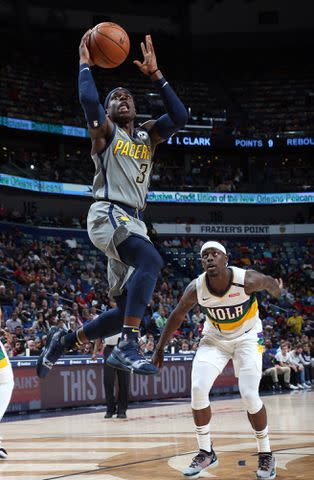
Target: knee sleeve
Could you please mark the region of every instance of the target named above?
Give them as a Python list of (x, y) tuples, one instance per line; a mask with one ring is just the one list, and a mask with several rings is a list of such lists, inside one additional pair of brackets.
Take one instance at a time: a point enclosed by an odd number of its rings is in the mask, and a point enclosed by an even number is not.
[(196, 356), (193, 363), (192, 376), (191, 403), (192, 410), (199, 410), (207, 408), (210, 404), (209, 397), (209, 393), (211, 388), (213, 384), (220, 372), (215, 366), (210, 364), (206, 362), (199, 362)]
[(192, 387), (191, 394), (191, 406), (193, 410), (201, 410), (206, 408), (210, 405), (209, 396), (209, 391), (207, 390), (205, 391), (200, 384), (199, 385), (195, 385)]
[(256, 376), (246, 375), (244, 376), (239, 376), (239, 388), (241, 397), (246, 409), (250, 414), (254, 414), (258, 412), (262, 408), (263, 404), (260, 398), (259, 393), (259, 388), (260, 378)]
[(158, 275), (160, 271), (163, 266), (163, 259), (153, 245), (153, 244), (144, 238), (132, 235), (125, 240), (117, 247), (118, 252), (121, 259), (124, 263), (135, 268), (135, 269), (142, 268), (146, 271), (157, 274)]
[(163, 261), (158, 252), (150, 242), (141, 237), (130, 236), (118, 246), (119, 255), (123, 262), (135, 268), (135, 270), (129, 279), (126, 285), (128, 296), (125, 313), (126, 316), (138, 317), (142, 318), (146, 307), (150, 301), (156, 284), (159, 273), (163, 265)]

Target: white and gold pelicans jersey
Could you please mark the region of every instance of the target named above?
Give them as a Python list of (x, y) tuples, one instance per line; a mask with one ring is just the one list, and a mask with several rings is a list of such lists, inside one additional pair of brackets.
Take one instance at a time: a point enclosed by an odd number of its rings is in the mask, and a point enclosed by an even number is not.
[(218, 295), (211, 290), (206, 272), (200, 275), (196, 280), (196, 286), (198, 302), (206, 316), (206, 319), (203, 330), (203, 335), (217, 336), (221, 339), (233, 339), (238, 337), (247, 332), (256, 325), (259, 320), (258, 302), (255, 294), (247, 295), (244, 289), (244, 283), (246, 270), (236, 267), (228, 267), (231, 271), (231, 276), (229, 284), (226, 290), (222, 295)]

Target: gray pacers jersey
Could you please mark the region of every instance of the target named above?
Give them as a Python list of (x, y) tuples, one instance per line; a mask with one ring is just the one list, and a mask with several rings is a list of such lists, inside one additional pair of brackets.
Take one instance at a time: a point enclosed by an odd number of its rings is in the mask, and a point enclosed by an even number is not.
[(150, 139), (149, 135), (146, 130), (139, 128), (134, 130), (134, 137), (130, 137), (126, 132), (115, 124), (113, 133), (107, 144), (106, 148), (102, 153), (93, 155), (92, 156), (96, 168), (93, 185), (93, 197), (97, 200), (109, 200), (114, 203), (115, 201), (120, 202), (141, 210), (145, 207), (145, 202), (149, 184), (150, 175), (152, 167), (152, 155)]

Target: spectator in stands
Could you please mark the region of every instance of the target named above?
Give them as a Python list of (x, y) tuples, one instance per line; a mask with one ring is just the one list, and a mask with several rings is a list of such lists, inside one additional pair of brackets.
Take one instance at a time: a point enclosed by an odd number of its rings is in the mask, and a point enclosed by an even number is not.
[(12, 305), (12, 298), (9, 294), (6, 289), (6, 287), (2, 282), (0, 285), (0, 305)]
[(38, 343), (37, 343), (33, 340), (28, 340), (26, 343), (26, 353), (28, 353), (27, 350), (29, 350), (29, 356), (37, 356), (40, 354), (41, 350), (40, 348), (38, 351)]
[(167, 321), (167, 318), (165, 309), (162, 304), (161, 306), (160, 304), (158, 311), (153, 314), (153, 317), (155, 321), (156, 325), (160, 332), (162, 331)]
[(18, 311), (16, 308), (12, 313), (12, 314), (11, 318), (6, 321), (6, 326), (9, 330), (11, 333), (15, 333), (15, 328), (18, 326), (22, 327), (22, 322), (20, 318), (18, 318)]
[(86, 355), (92, 355), (94, 350), (94, 346), (93, 343), (89, 342), (89, 343), (84, 344), (81, 349), (81, 352)]
[(295, 366), (293, 369), (290, 359), (290, 354), (288, 350), (288, 344), (287, 342), (283, 342), (280, 347), (279, 352), (276, 353), (275, 358), (277, 362), (278, 365), (283, 368), (285, 367), (289, 367), (290, 371), (291, 380), (291, 384), (296, 387), (299, 388), (298, 383), (298, 379), (296, 375), (294, 375), (295, 370)]
[(184, 336), (188, 338), (192, 338), (193, 336), (194, 328), (194, 324), (191, 318), (187, 315), (184, 322), (182, 324), (180, 328), (181, 331)]
[(193, 310), (193, 311), (191, 319), (194, 325), (194, 336), (199, 337), (201, 334), (205, 320), (206, 320), (205, 314), (201, 311), (200, 305), (196, 305)]
[(298, 379), (298, 384), (297, 386), (301, 389), (306, 389), (311, 388), (310, 386), (306, 384), (305, 379), (305, 374), (303, 362), (302, 353), (303, 349), (302, 344), (298, 343), (292, 351), (290, 352), (289, 357), (291, 364), (291, 368), (296, 372)]
[(76, 249), (77, 247), (77, 241), (75, 237), (74, 236), (70, 238), (65, 240), (65, 242), (70, 249)]
[(273, 383), (273, 389), (276, 391), (280, 391), (281, 389), (279, 382), (278, 376), (283, 374), (284, 384), (284, 388), (288, 390), (293, 390), (298, 388), (290, 384), (290, 366), (282, 366), (276, 362), (275, 355), (276, 353), (274, 348), (273, 350), (271, 341), (268, 338), (265, 342), (265, 349), (263, 353), (263, 376), (271, 376)]
[(144, 347), (144, 354), (147, 355), (152, 355), (154, 351), (155, 346), (154, 341), (150, 339), (150, 340), (147, 341)]
[(193, 353), (192, 352), (190, 349), (190, 345), (188, 341), (187, 340), (183, 340), (181, 343), (181, 348), (180, 348), (178, 353), (183, 354)]
[(303, 318), (300, 311), (296, 311), (288, 318), (287, 322), (287, 326), (290, 328), (290, 332), (295, 335), (299, 335), (301, 332), (303, 324)]
[(23, 333), (23, 327), (19, 325), (18, 324), (15, 328), (14, 335), (14, 339), (20, 341), (25, 341), (25, 337)]
[(13, 350), (13, 356), (24, 356), (26, 354), (25, 347), (25, 343), (21, 341), (16, 341)]
[(36, 319), (33, 323), (32, 327), (38, 336), (47, 335), (49, 331), (50, 327), (48, 320), (45, 319), (42, 311), (38, 311), (36, 318)]
[(303, 343), (303, 349), (301, 355), (301, 359), (304, 367), (305, 377), (305, 381), (307, 385), (311, 385), (312, 383), (312, 361), (310, 347), (309, 343), (305, 343), (304, 345)]

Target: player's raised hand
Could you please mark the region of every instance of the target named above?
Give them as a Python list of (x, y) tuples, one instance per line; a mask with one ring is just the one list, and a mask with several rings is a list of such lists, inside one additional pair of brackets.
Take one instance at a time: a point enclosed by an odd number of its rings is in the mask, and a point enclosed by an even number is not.
[(145, 35), (145, 43), (141, 41), (141, 47), (143, 55), (143, 63), (138, 60), (134, 60), (133, 64), (137, 65), (141, 72), (146, 75), (149, 76), (158, 70), (157, 62), (151, 37), (150, 35)]
[(90, 35), (92, 30), (90, 28), (83, 36), (80, 42), (79, 49), (80, 62), (81, 64), (86, 63), (91, 66), (93, 65), (88, 48), (88, 44)]
[(276, 279), (278, 278), (275, 279), (277, 283), (280, 290), (280, 292), (283, 288), (283, 282), (282, 278), (280, 278)]
[(164, 353), (162, 349), (157, 349), (154, 353), (151, 360), (153, 364), (154, 365), (158, 368), (161, 368), (163, 364), (164, 360)]

